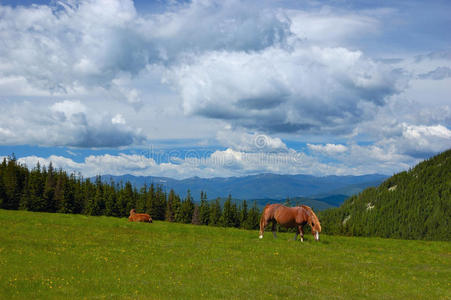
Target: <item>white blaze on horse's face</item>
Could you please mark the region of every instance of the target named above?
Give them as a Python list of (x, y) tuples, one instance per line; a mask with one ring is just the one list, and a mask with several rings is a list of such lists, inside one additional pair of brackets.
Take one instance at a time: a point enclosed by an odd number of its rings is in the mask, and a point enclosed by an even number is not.
[(315, 235), (315, 240), (318, 241), (319, 241), (319, 232), (317, 231)]

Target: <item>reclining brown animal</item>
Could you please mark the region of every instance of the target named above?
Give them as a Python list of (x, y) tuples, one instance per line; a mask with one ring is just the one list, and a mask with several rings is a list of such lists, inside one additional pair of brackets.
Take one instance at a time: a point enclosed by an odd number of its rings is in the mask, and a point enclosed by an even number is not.
[(130, 215), (129, 218), (128, 218), (130, 222), (147, 222), (152, 223), (152, 219), (149, 214), (137, 214), (134, 208), (130, 211)]

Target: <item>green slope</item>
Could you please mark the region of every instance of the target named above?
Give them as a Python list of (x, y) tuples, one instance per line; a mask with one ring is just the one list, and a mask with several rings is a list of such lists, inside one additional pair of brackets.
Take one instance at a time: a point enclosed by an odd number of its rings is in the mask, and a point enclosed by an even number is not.
[(0, 210), (0, 299), (7, 299), (261, 299), (271, 298), (312, 299), (449, 299), (451, 295), (449, 280), (451, 273), (450, 244), (446, 242), (409, 241), (372, 238), (358, 238), (322, 236), (322, 242), (315, 242), (310, 235), (304, 243), (292, 241), (292, 234), (282, 233), (275, 240), (269, 233), (261, 240), (257, 238), (257, 232), (226, 228), (188, 225), (156, 221), (152, 224), (130, 223), (125, 218), (95, 217)]
[(339, 208), (331, 209), (321, 212), (320, 217), (324, 230), (330, 234), (340, 234), (360, 236), (373, 236), (409, 239), (451, 240), (451, 149), (419, 164), (411, 170), (399, 173), (388, 179), (376, 188), (368, 188), (361, 193), (346, 200)]

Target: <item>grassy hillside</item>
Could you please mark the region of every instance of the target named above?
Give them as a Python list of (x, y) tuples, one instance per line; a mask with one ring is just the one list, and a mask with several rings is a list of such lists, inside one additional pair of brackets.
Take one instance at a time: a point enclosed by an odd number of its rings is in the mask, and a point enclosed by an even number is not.
[(451, 150), (447, 151), (419, 164), (411, 170), (397, 174), (383, 182), (379, 187), (366, 189), (361, 193), (346, 200), (341, 207), (321, 212), (320, 217), (326, 232), (332, 234), (340, 234), (360, 236), (374, 236), (410, 239), (451, 240)]
[(278, 239), (273, 239), (269, 232), (261, 241), (257, 237), (257, 232), (226, 228), (187, 225), (164, 222), (150, 224), (130, 223), (125, 218), (97, 217), (0, 210), (0, 298), (7, 299), (139, 298), (143, 299), (232, 298), (236, 299), (291, 298), (328, 299), (332, 298), (415, 299), (446, 299), (451, 297), (451, 255), (449, 242), (404, 241), (375, 238), (358, 238), (322, 236), (322, 242), (315, 242), (310, 235), (304, 243), (292, 241), (292, 234), (280, 234)]

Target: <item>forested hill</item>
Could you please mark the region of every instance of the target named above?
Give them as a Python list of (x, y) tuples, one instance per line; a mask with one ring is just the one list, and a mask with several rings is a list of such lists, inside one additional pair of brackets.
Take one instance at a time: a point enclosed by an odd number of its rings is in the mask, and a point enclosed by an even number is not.
[(411, 170), (399, 173), (388, 179), (376, 188), (369, 188), (357, 195), (351, 197), (338, 208), (326, 210), (320, 213), (320, 217), (324, 231), (329, 234), (339, 234), (361, 236), (373, 236), (408, 239), (451, 240), (451, 149), (419, 164)]

